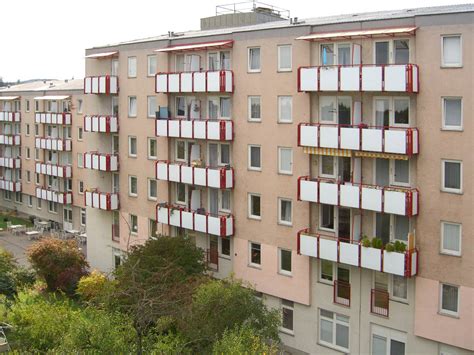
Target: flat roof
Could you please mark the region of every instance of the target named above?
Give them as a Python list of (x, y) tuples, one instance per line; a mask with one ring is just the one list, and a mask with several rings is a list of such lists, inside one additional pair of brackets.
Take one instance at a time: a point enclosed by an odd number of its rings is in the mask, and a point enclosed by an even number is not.
[(17, 92), (34, 91), (32, 92), (41, 91), (82, 91), (84, 87), (84, 83), (83, 79), (65, 80), (37, 80), (18, 84), (0, 88), (0, 94), (5, 93)]

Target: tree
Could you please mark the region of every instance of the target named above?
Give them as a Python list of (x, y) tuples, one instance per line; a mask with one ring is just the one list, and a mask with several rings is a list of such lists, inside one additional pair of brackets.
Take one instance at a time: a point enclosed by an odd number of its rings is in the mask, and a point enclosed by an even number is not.
[(195, 351), (207, 353), (212, 348), (212, 344), (222, 337), (226, 330), (231, 330), (244, 325), (251, 328), (254, 335), (266, 340), (279, 342), (278, 329), (280, 322), (280, 317), (277, 310), (268, 310), (260, 299), (256, 298), (252, 289), (244, 286), (241, 282), (233, 279), (226, 280), (213, 280), (199, 287), (193, 297), (193, 301), (188, 317), (184, 318), (181, 328), (185, 335), (194, 343)]
[(77, 286), (76, 293), (80, 296), (81, 300), (87, 303), (92, 304), (98, 305), (104, 303), (104, 298), (109, 290), (113, 287), (113, 281), (111, 281), (103, 274), (95, 270), (88, 275), (83, 276), (79, 281)]
[(35, 282), (35, 277), (33, 273), (25, 268), (18, 265), (14, 258), (12, 254), (0, 248), (0, 293), (11, 299), (16, 295), (19, 287), (31, 285)]
[(60, 290), (70, 295), (74, 294), (78, 282), (81, 277), (87, 274), (87, 270), (88, 264), (84, 256), (77, 246), (76, 242), (72, 240), (67, 241), (55, 239), (45, 239), (33, 244), (28, 250), (28, 257), (30, 262), (38, 275), (44, 279), (47, 285), (48, 291), (53, 291)]

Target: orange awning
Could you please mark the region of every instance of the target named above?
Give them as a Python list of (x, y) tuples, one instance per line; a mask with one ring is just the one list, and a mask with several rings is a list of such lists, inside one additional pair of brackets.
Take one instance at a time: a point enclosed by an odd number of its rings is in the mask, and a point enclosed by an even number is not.
[(382, 37), (386, 37), (400, 35), (413, 35), (418, 27), (402, 27), (400, 28), (383, 28), (379, 29), (357, 30), (338, 32), (334, 32), (314, 33), (296, 38), (298, 40), (323, 41), (341, 39), (363, 38)]
[(226, 40), (222, 41), (212, 42), (200, 43), (190, 44), (186, 44), (171, 46), (155, 50), (157, 52), (168, 52), (189, 51), (204, 50), (209, 49), (213, 49), (232, 48), (233, 44), (233, 40)]

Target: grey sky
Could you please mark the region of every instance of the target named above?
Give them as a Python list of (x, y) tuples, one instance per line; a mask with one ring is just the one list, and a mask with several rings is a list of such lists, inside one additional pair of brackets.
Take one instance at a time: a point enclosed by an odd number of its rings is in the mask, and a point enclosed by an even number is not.
[[(176, 31), (199, 29), (199, 18), (214, 15), (216, 5), (232, 3), (232, 0), (163, 0), (159, 1), (139, 0), (4, 0), (1, 5), (2, 9), (2, 27), (0, 31), (1, 48), (0, 53), (0, 75), (4, 80), (11, 81), (39, 78), (81, 78), (84, 74), (84, 49), (104, 44), (164, 34), (171, 30)], [(453, 4), (459, 3), (463, 0), (400, 0), (396, 1), (342, 0), (335, 1), (307, 0), (263, 0), (263, 2), (291, 10), (291, 17), (296, 16), (302, 18), (361, 12)]]

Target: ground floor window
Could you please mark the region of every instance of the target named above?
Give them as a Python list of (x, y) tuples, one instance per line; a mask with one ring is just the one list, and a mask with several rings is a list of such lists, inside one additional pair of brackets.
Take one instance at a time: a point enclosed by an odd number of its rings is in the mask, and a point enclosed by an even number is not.
[(392, 329), (387, 328), (380, 326), (374, 325), (372, 326), (371, 347), (371, 355), (405, 355), (406, 339), (406, 334)]
[(293, 333), (293, 329), (294, 325), (293, 323), (294, 303), (290, 301), (282, 299), (281, 301), (282, 319), (281, 327), (283, 331)]
[(319, 339), (321, 344), (343, 351), (349, 351), (349, 317), (329, 311), (320, 308), (319, 321)]

